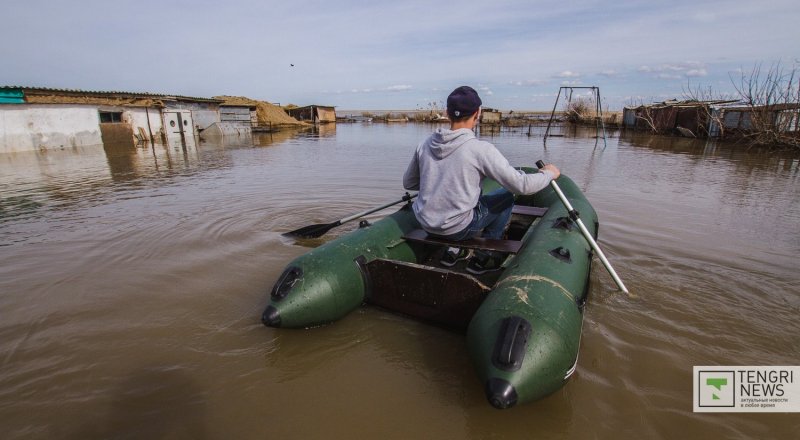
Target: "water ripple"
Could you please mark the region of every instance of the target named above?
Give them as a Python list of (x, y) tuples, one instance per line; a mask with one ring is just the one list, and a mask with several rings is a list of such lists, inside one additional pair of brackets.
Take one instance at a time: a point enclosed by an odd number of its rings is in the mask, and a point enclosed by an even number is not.
[[(264, 328), (259, 321), (270, 287), (290, 260), (356, 227), (356, 222), (335, 229), (319, 239), (295, 241), (280, 234), (306, 225), (330, 222), (401, 198), (401, 175), (419, 140), (433, 128), (425, 125), (352, 124), (304, 133), (257, 135), (255, 144), (207, 144), (185, 150), (160, 146), (119, 150), (100, 147), (0, 157), (0, 420), (10, 437), (40, 437), (62, 433), (65, 437), (164, 436), (154, 427), (211, 425), (217, 436), (251, 437), (264, 420), (316, 420), (315, 424), (291, 423), (294, 437), (313, 437), (322, 430), (334, 432), (354, 420), (382, 420), (364, 424), (368, 436), (380, 435), (384, 421), (406, 436), (525, 437), (532, 432), (579, 438), (654, 437), (792, 437), (797, 424), (786, 418), (701, 417), (690, 413), (692, 365), (795, 364), (800, 352), (795, 323), (800, 304), (797, 273), (800, 159), (790, 154), (760, 154), (750, 150), (627, 133), (612, 138), (605, 149), (580, 130), (542, 145), (541, 138), (507, 130), (487, 137), (516, 165), (530, 165), (539, 159), (555, 163), (583, 189), (600, 217), (599, 243), (634, 296), (620, 294), (600, 263), (593, 266), (577, 375), (563, 389), (540, 402), (505, 413), (502, 427), (487, 407), (471, 366), (463, 338), (367, 306), (331, 326), (297, 331)], [(268, 422), (274, 433), (288, 433), (288, 426)], [(366, 217), (376, 220), (394, 209)], [(94, 413), (91, 426), (81, 422)]]

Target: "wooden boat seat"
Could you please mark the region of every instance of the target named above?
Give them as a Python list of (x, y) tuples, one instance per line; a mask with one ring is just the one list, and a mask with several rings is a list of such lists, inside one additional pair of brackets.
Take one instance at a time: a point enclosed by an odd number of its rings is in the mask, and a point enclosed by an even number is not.
[[(403, 238), (409, 241), (430, 244), (442, 245), (473, 249), (489, 250), (515, 254), (518, 252), (522, 245), (522, 241), (479, 238), (474, 238), (469, 240), (457, 241), (453, 241), (431, 236), (427, 232), (422, 229), (415, 229), (404, 235)], [(534, 207), (519, 205), (515, 205), (512, 210), (512, 214), (540, 217), (546, 213), (549, 208)]]
[(512, 214), (531, 216), (536, 217), (540, 217), (544, 216), (548, 209), (547, 207), (538, 207), (519, 205), (514, 205), (512, 209)]
[(476, 238), (460, 241), (453, 241), (430, 236), (424, 229), (415, 229), (404, 235), (403, 238), (409, 241), (422, 243), (473, 249), (490, 250), (516, 254), (522, 246), (522, 241), (480, 238)]

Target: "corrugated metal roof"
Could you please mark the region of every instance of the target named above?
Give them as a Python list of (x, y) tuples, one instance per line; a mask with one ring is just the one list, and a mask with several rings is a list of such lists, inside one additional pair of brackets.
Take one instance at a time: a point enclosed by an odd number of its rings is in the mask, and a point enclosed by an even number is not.
[(22, 89), (25, 93), (32, 92), (42, 94), (50, 94), (52, 95), (65, 94), (92, 96), (100, 96), (107, 97), (111, 96), (130, 97), (136, 97), (185, 101), (192, 101), (218, 103), (224, 102), (222, 100), (210, 98), (194, 97), (158, 93), (142, 92), (112, 91), (91, 91), (76, 89), (67, 89), (40, 87), (18, 86), (0, 86), (0, 90)]
[(756, 109), (760, 110), (764, 109), (768, 109), (772, 111), (787, 111), (800, 110), (800, 103), (779, 103), (768, 105), (751, 105), (741, 101), (734, 102), (713, 105), (712, 108), (717, 109), (722, 109), (730, 111), (750, 111)]
[(626, 106), (625, 108), (631, 109), (644, 108), (656, 108), (679, 107), (695, 107), (702, 106), (721, 105), (739, 102), (735, 100), (710, 100), (706, 101), (690, 100), (679, 101), (674, 99), (672, 100), (668, 100), (661, 102), (656, 102), (648, 104), (643, 104), (636, 106)]
[(228, 107), (247, 108), (253, 110), (257, 108), (258, 107), (254, 104), (244, 104), (226, 103), (224, 102), (220, 104), (220, 107)]
[(287, 109), (288, 110), (297, 110), (313, 108), (315, 107), (320, 108), (326, 108), (335, 109), (335, 106), (320, 105), (316, 104), (311, 104), (313, 105), (308, 105), (299, 107), (295, 107)]
[(17, 104), (24, 103), (24, 95), (21, 89), (15, 88), (7, 88), (5, 89), (0, 89), (0, 103), (13, 104)]

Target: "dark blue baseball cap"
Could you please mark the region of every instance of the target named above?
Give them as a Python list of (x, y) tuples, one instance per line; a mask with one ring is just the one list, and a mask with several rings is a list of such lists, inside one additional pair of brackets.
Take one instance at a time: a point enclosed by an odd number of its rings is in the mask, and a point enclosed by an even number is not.
[(482, 102), (476, 91), (472, 88), (468, 86), (462, 86), (455, 89), (447, 98), (447, 113), (452, 118), (459, 119), (473, 115), (479, 109), (482, 104)]

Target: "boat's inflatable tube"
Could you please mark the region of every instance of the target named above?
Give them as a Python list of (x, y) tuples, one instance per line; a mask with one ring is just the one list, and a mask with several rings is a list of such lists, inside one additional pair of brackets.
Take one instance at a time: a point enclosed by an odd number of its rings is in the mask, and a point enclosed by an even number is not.
[(366, 227), (358, 229), (296, 258), (286, 268), (272, 289), (270, 296), (270, 304), (263, 313), (262, 320), (265, 325), (275, 327), (304, 328), (332, 322), (341, 318), (364, 302), (366, 291), (362, 274), (363, 264), (377, 258), (415, 262), (416, 257), (409, 244), (401, 238), (406, 233), (419, 227), (410, 206), (406, 205), (397, 212)]
[[(491, 404), (499, 409), (538, 399), (560, 388), (575, 370), (581, 333), (583, 305), (586, 299), (592, 251), (578, 228), (569, 221), (566, 210), (550, 186), (534, 196), (519, 197), (516, 203), (531, 206), (548, 207), (548, 212), (525, 233), (522, 249), (505, 263), (506, 268), (470, 321), (467, 332), (469, 354)], [(407, 206), (367, 227), (360, 228), (298, 257), (287, 266), (272, 289), (269, 303), (262, 315), (263, 324), (274, 327), (305, 328), (338, 320), (365, 302), (369, 289), (369, 277), (365, 275), (365, 264), (377, 259), (416, 263), (421, 259), (420, 245), (408, 242), (401, 237), (419, 227), (411, 208)], [(598, 219), (594, 210), (574, 183), (563, 174), (558, 180), (559, 185), (596, 238)], [(485, 190), (498, 186), (493, 181)]]
[[(498, 408), (508, 408), (515, 404), (536, 400), (560, 388), (572, 373), (576, 365), (582, 324), (582, 313), (587, 291), (592, 250), (576, 226), (566, 220), (567, 213), (553, 191), (537, 193), (534, 202), (536, 206), (549, 206), (548, 212), (535, 227), (528, 231), (523, 247), (498, 281), (471, 321), (467, 333), (469, 351), (476, 370), (484, 385), (489, 403)], [(595, 212), (572, 181), (563, 177), (558, 180), (560, 186), (582, 218), (589, 229), (597, 230), (597, 218)]]

